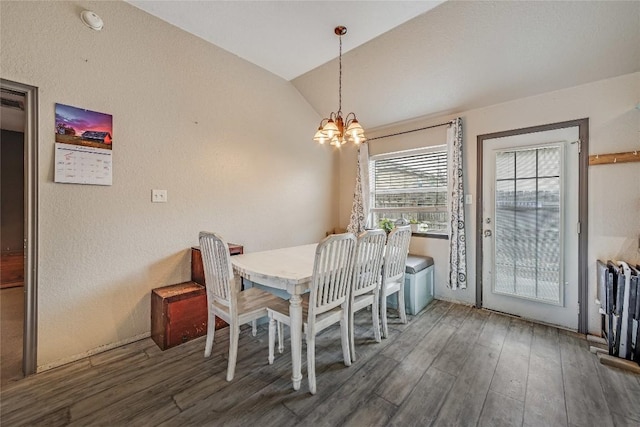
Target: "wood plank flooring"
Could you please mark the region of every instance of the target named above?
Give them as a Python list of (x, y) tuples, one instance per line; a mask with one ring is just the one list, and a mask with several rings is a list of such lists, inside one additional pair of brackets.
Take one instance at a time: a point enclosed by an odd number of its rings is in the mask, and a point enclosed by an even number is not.
[(225, 381), (229, 334), (225, 328), (217, 332), (212, 357), (204, 359), (204, 337), (162, 352), (150, 338), (6, 385), (0, 394), (0, 424), (10, 426), (42, 425), (175, 426), (311, 426), (640, 426), (640, 376), (600, 364), (583, 336), (485, 311), (441, 301), (435, 301), (404, 326), (395, 318), (390, 319), (390, 337), (379, 344), (374, 341), (369, 315), (365, 310), (356, 315), (356, 339), (357, 361), (349, 368), (342, 361), (338, 326), (328, 329), (317, 337), (317, 395), (308, 394), (306, 376), (300, 391), (291, 390), (290, 352), (278, 355), (273, 365), (267, 363), (267, 330), (261, 325), (257, 337), (252, 337), (248, 326), (242, 328), (235, 379), (231, 382)]

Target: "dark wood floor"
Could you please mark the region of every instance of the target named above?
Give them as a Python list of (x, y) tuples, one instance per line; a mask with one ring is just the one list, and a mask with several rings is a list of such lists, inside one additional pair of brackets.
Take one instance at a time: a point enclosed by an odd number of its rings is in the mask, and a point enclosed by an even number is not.
[(203, 425), (274, 426), (300, 425), (401, 426), (451, 425), (514, 426), (640, 426), (640, 376), (601, 365), (583, 336), (464, 306), (435, 301), (405, 326), (392, 319), (390, 337), (379, 344), (373, 341), (366, 311), (358, 314), (356, 331), (358, 359), (351, 367), (345, 367), (342, 362), (338, 328), (334, 327), (320, 334), (317, 341), (318, 394), (310, 396), (305, 379), (301, 391), (292, 391), (290, 380), (290, 355), (286, 350), (273, 365), (267, 365), (267, 331), (261, 326), (257, 337), (252, 337), (249, 328), (243, 327), (235, 379), (231, 383), (225, 380), (228, 330), (219, 330), (212, 358), (203, 359), (204, 338), (162, 352), (148, 339), (13, 383), (1, 391), (1, 425), (14, 426), (24, 425), (197, 426)]

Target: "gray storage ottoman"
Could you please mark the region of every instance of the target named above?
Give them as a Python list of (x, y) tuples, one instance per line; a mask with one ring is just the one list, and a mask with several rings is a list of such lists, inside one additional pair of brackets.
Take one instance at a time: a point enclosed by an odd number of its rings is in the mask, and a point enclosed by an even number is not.
[[(426, 256), (409, 254), (406, 261), (405, 280), (405, 308), (407, 313), (413, 315), (417, 314), (429, 304), (433, 300), (434, 288), (434, 262), (432, 257)], [(388, 297), (388, 307), (397, 308), (397, 294)]]

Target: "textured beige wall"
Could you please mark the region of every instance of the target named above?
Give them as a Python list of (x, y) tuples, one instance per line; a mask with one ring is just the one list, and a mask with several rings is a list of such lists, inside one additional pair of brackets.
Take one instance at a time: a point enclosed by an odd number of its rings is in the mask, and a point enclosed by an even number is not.
[[(452, 291), (446, 287), (448, 260), (448, 240), (413, 238), (410, 249), (412, 253), (427, 254), (435, 259), (436, 298), (475, 303), (476, 178), (476, 151), (478, 135), (588, 117), (590, 121), (590, 154), (631, 151), (639, 149), (640, 113), (635, 107), (640, 99), (640, 72), (479, 109), (464, 111), (448, 116), (418, 120), (371, 131), (370, 137), (441, 123), (457, 116), (463, 117), (465, 185), (465, 193), (473, 195), (474, 204), (467, 207), (465, 212), (467, 223), (467, 255), (469, 286), (466, 290)], [(589, 331), (599, 334), (600, 320), (594, 303), (596, 286), (595, 263), (597, 259), (619, 259), (640, 264), (638, 245), (640, 233), (640, 163), (623, 164), (589, 167), (589, 210), (588, 287)], [(343, 227), (348, 223), (355, 177), (355, 150), (346, 151), (340, 160), (341, 168), (340, 222)], [(424, 145), (437, 144), (442, 131), (428, 130), (414, 134), (403, 141), (394, 141), (397, 137), (372, 142), (371, 151), (376, 153), (415, 147), (417, 134), (424, 137)]]
[[(291, 84), (231, 54), (163, 22), (123, 2), (0, 2), (2, 78), (39, 87), (39, 198), (38, 365), (41, 370), (147, 335), (150, 329), (150, 289), (190, 279), (189, 246), (196, 245), (199, 230), (213, 230), (253, 251), (315, 242), (337, 223), (336, 197), (337, 173), (333, 152), (310, 141), (319, 117)], [(112, 187), (53, 183), (55, 102), (112, 114), (114, 139)], [(86, 8), (95, 11), (106, 22), (103, 31), (95, 32), (81, 24), (79, 12)], [(168, 189), (168, 204), (151, 204), (150, 189)]]

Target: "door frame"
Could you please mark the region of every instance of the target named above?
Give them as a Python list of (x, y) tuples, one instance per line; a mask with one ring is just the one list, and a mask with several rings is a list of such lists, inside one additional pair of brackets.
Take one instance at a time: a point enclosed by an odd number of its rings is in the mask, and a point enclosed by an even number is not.
[(578, 241), (578, 333), (586, 333), (588, 328), (588, 277), (587, 273), (588, 239), (588, 164), (589, 142), (589, 118), (573, 120), (487, 134), (477, 135), (477, 162), (476, 247), (476, 308), (483, 308), (483, 211), (483, 152), (485, 140), (573, 127), (578, 127), (579, 137), (579, 169), (578, 176), (579, 184), (578, 219), (580, 226)]
[(22, 368), (25, 376), (37, 373), (37, 310), (38, 256), (38, 91), (36, 87), (15, 82), (0, 78), (0, 86), (24, 95), (25, 116), (24, 143), (24, 252), (25, 259), (24, 266), (24, 312)]

